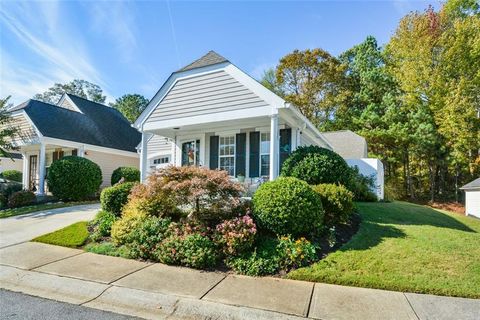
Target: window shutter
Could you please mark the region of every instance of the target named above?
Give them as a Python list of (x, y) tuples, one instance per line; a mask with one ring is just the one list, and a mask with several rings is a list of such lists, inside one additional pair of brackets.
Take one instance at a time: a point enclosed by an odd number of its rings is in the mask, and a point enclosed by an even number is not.
[(219, 136), (210, 136), (210, 148), (209, 165), (210, 169), (218, 169), (219, 145)]
[(249, 152), (250, 150), (249, 159), (249, 177), (253, 178), (254, 177), (259, 177), (259, 163), (260, 159), (259, 159), (260, 137), (260, 133), (258, 132), (250, 132), (250, 147)]
[(78, 154), (78, 150), (77, 149), (73, 149), (72, 152), (71, 156), (72, 155), (73, 156), (77, 156)]
[(52, 162), (54, 162), (58, 160), (58, 154), (55, 150), (52, 155)]
[(246, 133), (238, 133), (240, 134), (236, 134), (236, 143), (235, 150), (236, 148), (235, 161), (235, 172), (236, 176), (241, 175), (245, 176), (246, 174)]
[(280, 132), (280, 171), (281, 173), (282, 166), (285, 160), (287, 159), (291, 152), (291, 128), (286, 128), (288, 129), (281, 129)]

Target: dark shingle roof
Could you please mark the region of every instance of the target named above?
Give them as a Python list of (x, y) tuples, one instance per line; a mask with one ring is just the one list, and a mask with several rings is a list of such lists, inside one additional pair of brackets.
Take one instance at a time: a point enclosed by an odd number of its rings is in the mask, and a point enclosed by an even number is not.
[(82, 112), (82, 113), (39, 101), (35, 100), (29, 100), (22, 107), (38, 129), (44, 136), (94, 145), (127, 151), (136, 152), (135, 148), (141, 140), (141, 135), (136, 129), (132, 128), (130, 124), (116, 109), (99, 104), (73, 95), (67, 94), (71, 99)]
[(460, 189), (464, 190), (479, 189), (480, 189), (480, 177), (461, 187)]
[(228, 60), (217, 53), (213, 51), (209, 51), (209, 52), (200, 58), (191, 63), (177, 71), (185, 71), (193, 69), (207, 66), (225, 62), (228, 62)]

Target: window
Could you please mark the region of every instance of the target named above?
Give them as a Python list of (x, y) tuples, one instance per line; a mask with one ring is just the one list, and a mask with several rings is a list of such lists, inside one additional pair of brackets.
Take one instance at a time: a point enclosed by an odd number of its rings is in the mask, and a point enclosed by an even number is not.
[(153, 159), (153, 164), (156, 165), (163, 164), (167, 164), (171, 161), (169, 161), (169, 156), (164, 156), (166, 157), (162, 157)]
[(219, 138), (219, 169), (227, 171), (230, 176), (235, 176), (235, 136), (226, 136)]
[(182, 143), (182, 156), (181, 160), (182, 166), (199, 166), (200, 164), (200, 140), (192, 140), (194, 141), (189, 141)]
[(265, 132), (260, 134), (260, 176), (267, 176), (269, 175), (270, 153), (270, 134), (269, 132)]

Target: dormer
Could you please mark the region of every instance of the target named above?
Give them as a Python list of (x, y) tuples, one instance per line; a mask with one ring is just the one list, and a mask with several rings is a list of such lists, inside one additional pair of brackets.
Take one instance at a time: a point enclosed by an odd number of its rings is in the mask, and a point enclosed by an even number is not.
[(83, 113), (73, 101), (70, 97), (68, 93), (64, 93), (61, 98), (57, 104), (57, 106), (73, 111), (81, 113)]

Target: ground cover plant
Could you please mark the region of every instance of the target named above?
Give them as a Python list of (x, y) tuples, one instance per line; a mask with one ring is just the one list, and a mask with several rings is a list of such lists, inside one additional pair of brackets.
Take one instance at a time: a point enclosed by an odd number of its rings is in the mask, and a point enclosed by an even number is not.
[(392, 203), (356, 203), (363, 221), (357, 234), (339, 250), (330, 254), (326, 258), (311, 266), (294, 271), (287, 276), (293, 279), (402, 291), (480, 298), (480, 220), (405, 202), (394, 202)]
[(88, 222), (82, 221), (83, 222), (78, 222), (61, 229), (41, 236), (33, 239), (32, 241), (45, 243), (55, 245), (59, 245), (63, 246), (76, 248), (81, 246), (88, 240), (89, 234), (87, 227)]

